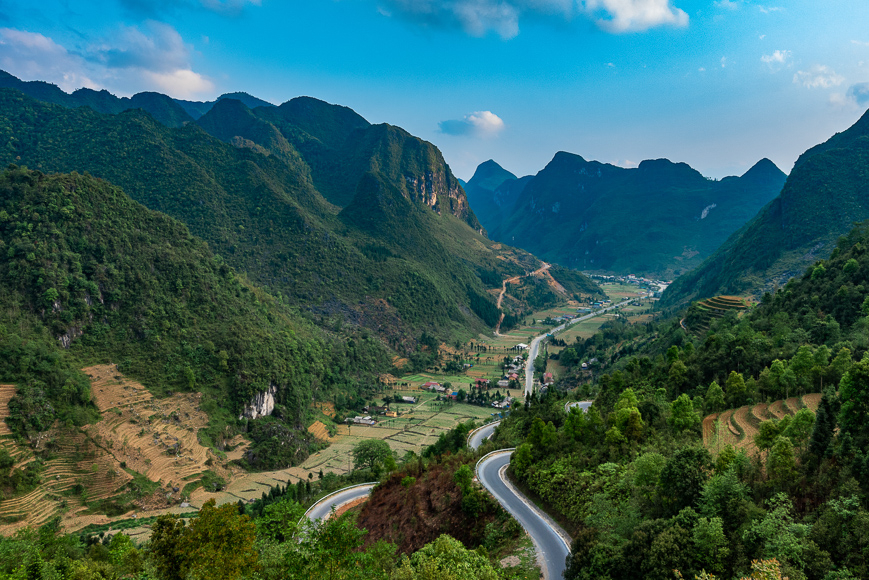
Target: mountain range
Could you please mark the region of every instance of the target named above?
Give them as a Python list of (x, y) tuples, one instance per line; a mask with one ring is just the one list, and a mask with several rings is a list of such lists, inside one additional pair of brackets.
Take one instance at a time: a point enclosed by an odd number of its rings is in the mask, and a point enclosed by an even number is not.
[(694, 298), (725, 294), (761, 293), (779, 287), (813, 263), (827, 258), (834, 249), (837, 239), (850, 231), (854, 223), (869, 219), (869, 114), (867, 111), (853, 126), (805, 152), (797, 161), (780, 194), (768, 204), (748, 223), (733, 235), (699, 267), (676, 280), (663, 295), (663, 303), (670, 305), (680, 304)]
[[(252, 109), (236, 98), (218, 98), (198, 119), (164, 123), (146, 108), (100, 113), (89, 102), (114, 103), (114, 110), (134, 103), (84, 89), (69, 95), (46, 83), (24, 83), (7, 74), (4, 82), (17, 88), (0, 89), (0, 142), (4, 143), (2, 160), (46, 172), (87, 172), (122, 187), (135, 201), (180, 220), (233, 267), (288, 304), (298, 306), (314, 323), (328, 328), (367, 327), (399, 351), (410, 352), (423, 331), (438, 337), (470, 336), (493, 327), (500, 313), (489, 293), (497, 280), (537, 268), (538, 261), (526, 252), (496, 244), (485, 237), (463, 191), (436, 147), (392, 125), (372, 125), (348, 108), (304, 97), (276, 106), (261, 105)], [(161, 95), (148, 99), (189, 117), (179, 103)], [(588, 279), (576, 290), (590, 294), (600, 292)]]
[(490, 160), (479, 166), (466, 188), (471, 203), (492, 239), (519, 246), (547, 260), (573, 268), (598, 272), (643, 274), (669, 278), (675, 277), (698, 265), (780, 191), (786, 176), (768, 159), (761, 160), (740, 177), (726, 177), (719, 181), (708, 179), (686, 164), (663, 159), (642, 161), (637, 168), (628, 169), (585, 159), (577, 155), (559, 151), (545, 168), (535, 175), (518, 178)]

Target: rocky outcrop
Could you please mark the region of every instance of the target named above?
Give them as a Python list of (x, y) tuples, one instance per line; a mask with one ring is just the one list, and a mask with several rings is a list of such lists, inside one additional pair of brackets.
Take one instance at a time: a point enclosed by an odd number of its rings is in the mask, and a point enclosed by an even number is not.
[(266, 391), (259, 393), (255, 395), (239, 417), (239, 419), (247, 418), (253, 420), (262, 417), (271, 415), (275, 407), (275, 398), (277, 391), (277, 386), (272, 382)]

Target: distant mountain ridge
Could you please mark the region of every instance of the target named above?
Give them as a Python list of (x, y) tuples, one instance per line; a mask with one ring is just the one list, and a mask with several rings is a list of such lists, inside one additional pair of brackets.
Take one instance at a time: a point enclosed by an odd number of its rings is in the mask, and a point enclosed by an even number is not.
[(201, 102), (176, 99), (154, 92), (144, 92), (128, 97), (118, 97), (103, 89), (98, 91), (86, 88), (81, 88), (68, 94), (56, 85), (42, 81), (24, 81), (0, 69), (0, 88), (13, 88), (39, 100), (72, 108), (86, 106), (100, 113), (117, 114), (130, 109), (142, 109), (149, 113), (158, 121), (170, 127), (179, 127), (204, 115), (218, 102), (227, 99), (240, 101), (250, 108), (264, 106), (274, 108), (273, 104), (243, 92), (225, 93), (213, 101)]
[(839, 237), (850, 231), (854, 223), (869, 219), (869, 111), (850, 128), (811, 148), (800, 156), (779, 195), (761, 210), (756, 217), (735, 233), (712, 255), (696, 269), (674, 282), (663, 296), (664, 303), (677, 304), (691, 299), (721, 294), (761, 293), (783, 284), (790, 278), (803, 272), (808, 265), (829, 255)]
[(685, 163), (675, 163), (665, 159), (647, 160), (632, 169), (586, 160), (582, 156), (559, 151), (539, 174), (519, 179), (490, 161), (480, 167), (466, 187), (472, 206), (492, 239), (519, 246), (549, 261), (582, 270), (644, 274), (672, 278), (696, 266), (779, 192), (786, 176), (768, 159), (761, 160), (740, 177), (727, 177), (718, 181), (708, 179)]
[(301, 96), (280, 106), (251, 109), (236, 99), (222, 99), (198, 120), (174, 128), (162, 124), (146, 111), (134, 110), (104, 115), (86, 107), (65, 107), (36, 100), (14, 89), (0, 89), (0, 141), (7, 144), (0, 159), (43, 171), (85, 171), (119, 185), (136, 201), (182, 221), (232, 266), (286, 302), (299, 307), (317, 324), (332, 329), (344, 326), (369, 328), (398, 352), (411, 352), (422, 333), (444, 338), (473, 335), (493, 327), (500, 314), (490, 294), (492, 278), (497, 281), (538, 267), (539, 262), (527, 253), (495, 243), (485, 238), (462, 190), (437, 148), (394, 126), (372, 125), (350, 109)]

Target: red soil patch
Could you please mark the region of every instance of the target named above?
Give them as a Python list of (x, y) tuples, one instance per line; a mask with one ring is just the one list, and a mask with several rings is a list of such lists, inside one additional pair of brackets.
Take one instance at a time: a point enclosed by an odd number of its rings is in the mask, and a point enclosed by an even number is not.
[(361, 506), (368, 501), (368, 497), (363, 497), (355, 500), (342, 505), (337, 508), (335, 512), (336, 517), (339, 517), (344, 514)]
[[(400, 553), (410, 554), (446, 532), (470, 548), (478, 546), (485, 536), (485, 525), (495, 520), (494, 510), (475, 518), (468, 518), (461, 508), (461, 493), (453, 480), (455, 472), (461, 464), (457, 459), (446, 464), (430, 465), (425, 471), (409, 473), (401, 471), (392, 474), (389, 479), (376, 488), (361, 510), (357, 522), (359, 527), (368, 530), (365, 540), (367, 546), (381, 539), (396, 543)], [(402, 479), (409, 475), (416, 477), (416, 482), (408, 487), (401, 485)]]
[(822, 396), (819, 392), (814, 394), (804, 395), (802, 398), (804, 405), (814, 412), (817, 412)]
[(702, 437), (705, 446), (710, 446), (713, 437), (715, 433), (715, 421), (718, 416), (718, 413), (714, 413), (704, 418), (702, 425)]

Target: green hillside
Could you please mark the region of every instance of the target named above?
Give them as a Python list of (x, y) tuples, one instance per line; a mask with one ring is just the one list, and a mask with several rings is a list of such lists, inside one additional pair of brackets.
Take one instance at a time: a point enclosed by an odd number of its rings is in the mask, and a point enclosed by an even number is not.
[(741, 177), (730, 177), (717, 181), (707, 179), (684, 163), (673, 163), (665, 159), (643, 161), (636, 169), (627, 169), (584, 159), (577, 155), (561, 152), (535, 177), (504, 181), (496, 191), (483, 195), (481, 221), (492, 238), (516, 245), (549, 261), (581, 270), (642, 274), (672, 278), (699, 264), (781, 190), (785, 175), (769, 160), (760, 161)]
[(718, 294), (760, 293), (780, 285), (815, 261), (829, 254), (839, 237), (849, 231), (854, 223), (869, 218), (866, 191), (869, 183), (869, 114), (865, 114), (854, 126), (824, 143), (809, 150), (801, 156), (787, 180), (780, 195), (763, 208), (757, 216), (737, 232), (698, 268), (675, 281), (664, 294), (663, 301), (668, 304), (682, 303), (690, 299)]
[(94, 363), (116, 362), (119, 371), (137, 378), (155, 392), (204, 391), (218, 403), (211, 422), (236, 424), (234, 419), (254, 395), (276, 386), (277, 416), (297, 433), (297, 440), (287, 441), (293, 451), (310, 443), (304, 432), (313, 402), (349, 400), (374, 384), (374, 377), (389, 366), (384, 346), (366, 334), (343, 340), (329, 338), (294, 311), (238, 275), (180, 222), (139, 205), (118, 188), (89, 176), (39, 173), (11, 166), (0, 177), (0, 291), (4, 308), (0, 312), (0, 382), (15, 382), (20, 386), (7, 421), (19, 434), (46, 429), (56, 417), (81, 423), (93, 418), (88, 381), (78, 369)]
[[(829, 259), (819, 262), (747, 311), (739, 300), (724, 296), (705, 301), (702, 309), (722, 312), (688, 334), (676, 319), (634, 325), (625, 320), (607, 322), (598, 334), (561, 350), (558, 363), (571, 369), (555, 388), (533, 397), (529, 406), (515, 408), (496, 430), (490, 449), (516, 446), (509, 468), (515, 483), (573, 536), (565, 579), (670, 578), (676, 569), (685, 577), (746, 578), (755, 560), (776, 558), (781, 575), (761, 576), (821, 580), (868, 577), (869, 567), (862, 555), (869, 504), (869, 428), (867, 424), (869, 369), (869, 225), (863, 224), (840, 238)], [(565, 389), (578, 387), (578, 398), (595, 400), (587, 414), (574, 408), (565, 414)], [(581, 369), (581, 363), (593, 360), (590, 371)]]
[[(231, 266), (288, 303), (300, 307), (311, 320), (330, 329), (368, 327), (400, 350), (412, 350), (423, 331), (441, 337), (464, 336), (489, 329), (492, 302), (477, 272), (492, 271), (501, 279), (538, 263), (530, 255), (518, 253), (518, 261), (501, 259), (510, 249), (493, 250), (494, 243), (474, 231), (476, 220), (460, 187), (435, 147), (388, 125), (370, 126), (349, 110), (310, 99), (293, 100), (283, 106), (250, 110), (237, 100), (224, 99), (198, 122), (220, 138), (213, 137), (194, 122), (179, 128), (168, 128), (140, 110), (105, 116), (85, 108), (72, 109), (43, 103), (8, 89), (0, 91), (0, 139), (5, 145), (0, 161), (20, 163), (42, 171), (85, 171), (119, 185), (137, 202), (181, 220)], [(262, 117), (264, 111), (281, 117), (278, 125)], [(330, 179), (330, 166), (343, 168)], [(366, 202), (376, 190), (378, 204)], [(317, 187), (333, 192), (323, 198)]]
[(70, 94), (63, 91), (55, 85), (40, 81), (23, 81), (0, 69), (0, 88), (14, 89), (39, 100), (71, 108), (86, 107), (98, 112), (115, 114), (132, 109), (141, 109), (147, 112), (158, 122), (171, 127), (179, 127), (194, 119), (174, 100), (163, 94), (152, 92), (141, 92), (129, 98), (115, 96), (105, 90), (97, 91), (85, 88), (79, 89)]

